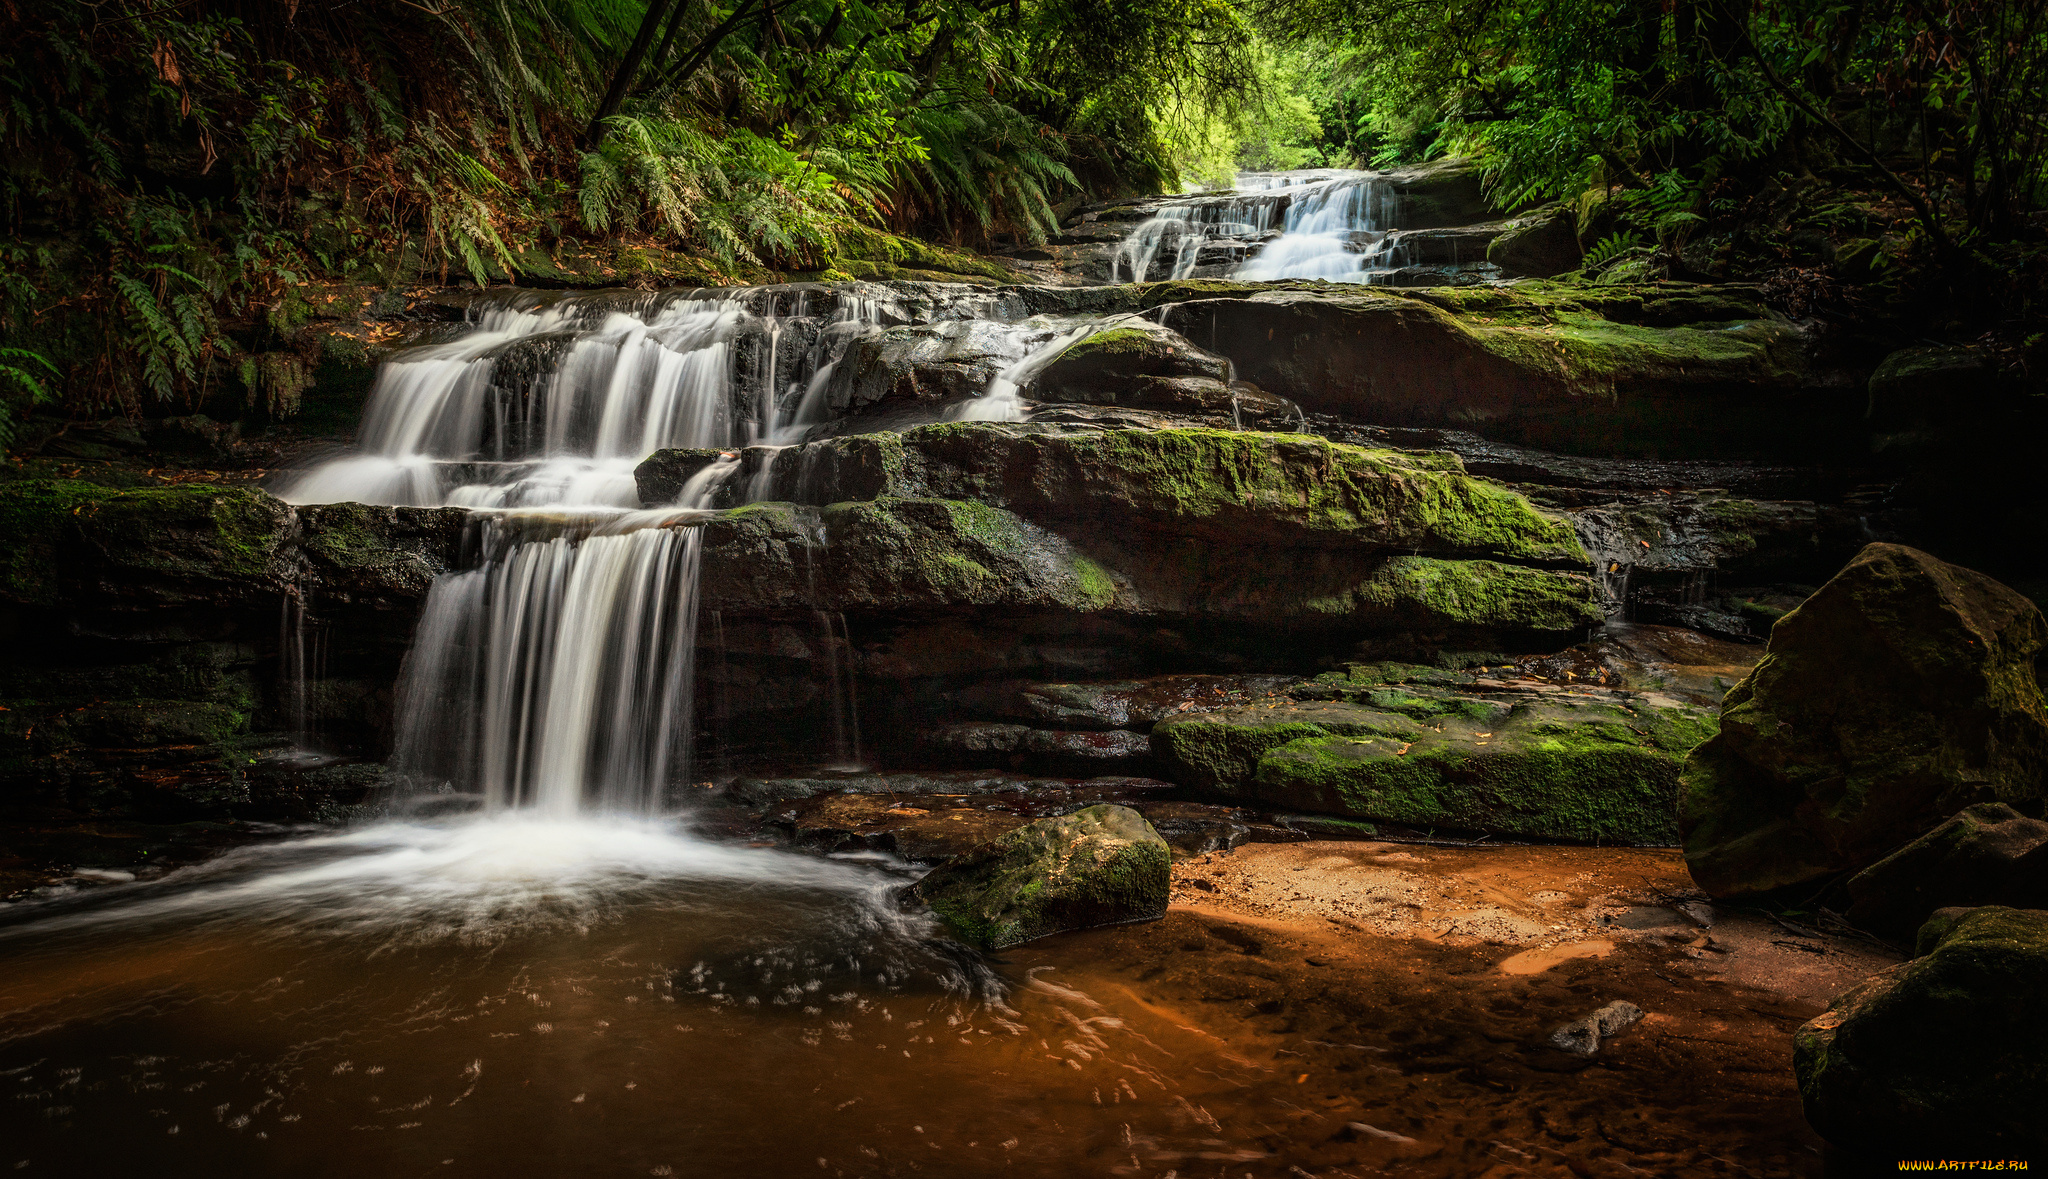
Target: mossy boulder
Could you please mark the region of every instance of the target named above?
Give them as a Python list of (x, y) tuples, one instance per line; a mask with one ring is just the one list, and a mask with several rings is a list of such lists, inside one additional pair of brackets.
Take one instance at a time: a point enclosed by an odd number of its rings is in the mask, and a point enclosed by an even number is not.
[(1875, 543), (1773, 628), (1764, 659), (1726, 696), (1719, 734), (1696, 750), (1687, 765), (1681, 806), (1687, 862), (1698, 885), (1719, 898), (1758, 895), (1864, 868), (1974, 802), (2001, 802), (2028, 810), (2048, 799), (2048, 716), (2034, 664), (2048, 638), (2048, 624), (2035, 604), (1992, 579), (1903, 546)]
[(1985, 347), (1938, 345), (1902, 349), (1887, 356), (1870, 377), (1868, 417), (1873, 428), (1881, 431), (1968, 424), (2015, 392), (2014, 383), (2005, 378), (2000, 357)]
[(188, 485), (119, 490), (74, 481), (26, 480), (0, 485), (0, 599), (15, 605), (45, 607), (74, 603), (81, 596), (125, 607), (275, 598), (289, 571), (287, 549), (294, 522), (292, 508), (256, 489)]
[(1234, 394), (1230, 362), (1194, 346), (1177, 332), (1134, 314), (1115, 317), (1063, 350), (1034, 375), (1027, 393), (1033, 400), (1189, 411), (1231, 411)]
[[(749, 447), (728, 486), (766, 487), (795, 501), (739, 508), (706, 523), (705, 602), (716, 608), (923, 609), (979, 605), (1256, 620), (1262, 627), (1436, 634), (1453, 631), (1560, 633), (1596, 624), (1602, 616), (1583, 553), (1570, 526), (1538, 512), (1516, 493), (1467, 475), (1454, 455), (1364, 449), (1306, 436), (1195, 429), (1086, 431), (960, 422), (901, 433), (851, 436), (778, 451)], [(638, 469), (643, 496), (668, 495), (710, 458), (702, 452), (663, 451)]]
[(1677, 776), (1687, 750), (1713, 732), (1712, 711), (1659, 695), (1597, 691), (1550, 692), (1455, 684), (1433, 669), (1374, 664), (1351, 677), (1322, 677), (1343, 700), (1264, 704), (1168, 718), (1152, 729), (1154, 755), (1172, 779), (1192, 787), (1278, 808), (1342, 815), (1414, 826), (1599, 842), (1665, 845), (1675, 842)]
[(1087, 807), (1065, 816), (1031, 822), (937, 867), (914, 888), (961, 940), (988, 950), (1000, 949), (1066, 930), (1155, 919), (1164, 915), (1168, 902), (1171, 850), (1141, 814), (1127, 807), (1106, 804)]
[(1924, 956), (1886, 970), (1836, 998), (1827, 1012), (1803, 1025), (1794, 1037), (1794, 1064), (1807, 1118), (1818, 1132), (1843, 1150), (1889, 1163), (1901, 1157), (2027, 1157), (2048, 1149), (2048, 1003), (2044, 1005), (2042, 980), (2048, 977), (2048, 911), (1987, 907), (1946, 917)]
[(1847, 887), (1852, 903), (1845, 916), (1858, 926), (1898, 943), (1908, 943), (1936, 909), (1999, 904), (2023, 908), (2048, 908), (2048, 823), (2025, 816), (2000, 802), (1970, 806), (1926, 834), (1850, 878)]
[(1720, 456), (1856, 441), (1858, 399), (1827, 393), (1809, 358), (1809, 339), (1799, 327), (1760, 308), (1738, 320), (1701, 319), (1679, 325), (1632, 322), (1626, 307), (1645, 301), (1638, 287), (1608, 292), (1544, 284), (1508, 288), (1390, 292), (1362, 289), (1275, 289), (1203, 298), (1194, 290), (1162, 312), (1163, 323), (1234, 362), (1236, 376), (1313, 412), (1371, 424), (1458, 428), (1532, 445), (1591, 453)]

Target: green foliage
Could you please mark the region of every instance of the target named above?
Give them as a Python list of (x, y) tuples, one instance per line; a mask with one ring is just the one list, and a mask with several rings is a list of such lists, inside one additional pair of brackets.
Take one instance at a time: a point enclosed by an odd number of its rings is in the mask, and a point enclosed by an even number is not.
[[(240, 358), (280, 355), (308, 281), (345, 278), (388, 286), (462, 276), (478, 284), (513, 280), (548, 256), (604, 237), (714, 259), (730, 273), (830, 268), (837, 226), (859, 223), (979, 244), (999, 235), (1038, 240), (1055, 228), (1054, 204), (1082, 192), (1164, 188), (1178, 183), (1166, 144), (1176, 130), (1241, 105), (1255, 84), (1244, 19), (1228, 0), (891, 0), (848, 6), (837, 0), (499, 0), (300, 0), (288, 6), (110, 0), (94, 5), (29, 4), (0, 52), (0, 200), (0, 347), (32, 350), (56, 369), (34, 385), (76, 413), (195, 403), (230, 386)], [(291, 412), (291, 380), (258, 376), (244, 384), (275, 412)]]
[(1615, 259), (1631, 250), (1640, 248), (1644, 243), (1638, 235), (1628, 232), (1616, 232), (1603, 239), (1587, 251), (1581, 267), (1588, 271), (1598, 270)]

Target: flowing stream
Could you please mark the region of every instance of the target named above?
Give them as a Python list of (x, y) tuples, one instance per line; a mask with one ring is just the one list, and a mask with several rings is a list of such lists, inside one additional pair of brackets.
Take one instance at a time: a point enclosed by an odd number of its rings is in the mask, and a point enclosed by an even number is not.
[[(723, 845), (692, 833), (671, 792), (688, 781), (701, 507), (741, 464), (714, 462), (671, 507), (643, 509), (632, 469), (658, 447), (790, 446), (832, 418), (852, 378), (849, 350), (892, 325), (982, 321), (1012, 359), (978, 396), (943, 411), (962, 419), (1017, 420), (1035, 373), (1095, 326), (1091, 320), (1027, 320), (978, 292), (906, 308), (886, 294), (761, 287), (750, 291), (485, 298), (439, 340), (395, 356), (378, 375), (357, 445), (278, 488), (287, 501), (470, 506), (476, 562), (432, 586), (398, 689), (395, 767), (412, 786), (396, 818), (344, 831), (293, 835), (161, 877), (13, 907), (0, 917), (1, 1161), (25, 1173), (157, 1172), (361, 1174), (1069, 1174), (1076, 1158), (1113, 1171), (1264, 1159), (1198, 1110), (1247, 1066), (1165, 1012), (963, 960), (901, 892), (903, 867)], [(1257, 179), (1230, 200), (1173, 206), (1137, 229), (1118, 256), (1127, 277), (1189, 272), (1218, 240), (1268, 238), (1239, 275), (1370, 280), (1370, 239), (1390, 213), (1370, 175)], [(859, 758), (858, 706), (830, 614), (819, 614), (838, 720), (818, 737), (819, 757)]]

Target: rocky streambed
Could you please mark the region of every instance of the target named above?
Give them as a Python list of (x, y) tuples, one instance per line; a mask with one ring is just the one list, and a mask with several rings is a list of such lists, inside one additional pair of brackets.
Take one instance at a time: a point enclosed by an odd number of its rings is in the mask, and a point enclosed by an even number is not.
[[(606, 913), (607, 881), (629, 880), (615, 933), (661, 930), (684, 892), (710, 890), (676, 947), (619, 974), (640, 1001), (744, 1006), (734, 1035), (819, 1048), (896, 1021), (862, 989), (951, 995), (948, 1022), (1015, 1039), (1007, 1067), (1057, 1071), (1064, 1114), (1030, 1132), (1035, 1173), (1072, 1173), (1059, 1123), (1087, 1125), (1085, 1157), (1136, 1173), (1215, 1163), (1275, 1174), (1392, 1166), (1417, 1173), (1820, 1173), (1827, 1137), (1928, 1145), (1958, 1103), (1990, 1111), (1969, 1133), (2015, 1150), (2030, 1132), (1886, 1003), (1920, 1004), (1931, 1027), (2005, 1022), (2022, 1049), (2039, 1030), (1997, 998), (2038, 961), (2043, 623), (2021, 592), (1921, 549), (2033, 586), (2040, 552), (1998, 544), (1979, 503), (2033, 405), (1995, 391), (1943, 412), (1974, 362), (1788, 316), (1756, 289), (1565, 273), (1557, 210), (1488, 216), (1466, 169), (1082, 211), (1046, 252), (1004, 263), (1035, 286), (890, 281), (648, 293), (449, 292), (365, 303), (315, 333), (379, 341), (355, 363), (383, 363), (357, 440), (260, 449), (191, 419), (59, 438), (0, 485), (0, 618), (14, 652), (0, 678), (0, 870), (33, 941), (41, 915), (150, 912), (155, 887), (280, 900), (166, 936), (179, 946), (242, 926), (288, 948), (329, 927), (441, 930), (423, 969), (462, 970), (461, 938), (521, 937), (562, 994), (492, 976), (489, 987), (572, 1005), (574, 961), (540, 913)], [(789, 1157), (877, 1172), (903, 1148), (826, 1137)], [(689, 828), (584, 837), (597, 809), (687, 814)], [(996, 1128), (969, 1119), (935, 1148), (987, 1166)], [(37, 942), (36, 987), (70, 995), (62, 938)], [(1301, 252), (1340, 190), (1368, 220)], [(23, 1034), (85, 1059), (105, 1050), (61, 1019)], [(718, 891), (763, 873), (792, 881), (789, 902)], [(1266, 270), (1344, 255), (1338, 283)], [(309, 980), (353, 969), (322, 947), (305, 951)], [(1096, 1074), (1131, 1047), (1145, 1086)], [(2017, 1048), (2003, 1077), (2022, 1096), (2039, 1077)], [(753, 1021), (780, 1005), (816, 1018), (778, 1031)], [(661, 1030), (621, 1008), (585, 1029)], [(947, 1046), (935, 1077), (985, 1075)], [(1215, 1086), (1160, 1063), (1190, 1048)], [(732, 946), (777, 929), (752, 965)], [(475, 889), (464, 918), (427, 911)]]

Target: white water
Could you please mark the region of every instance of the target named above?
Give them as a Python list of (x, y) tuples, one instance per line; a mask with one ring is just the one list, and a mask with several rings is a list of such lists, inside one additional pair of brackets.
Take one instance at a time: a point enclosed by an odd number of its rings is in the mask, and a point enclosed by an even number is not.
[(1370, 282), (1373, 274), (1387, 268), (1380, 242), (1397, 214), (1397, 199), (1386, 181), (1371, 175), (1351, 175), (1315, 183), (1293, 197), (1285, 215), (1282, 235), (1237, 269), (1231, 277), (1248, 282), (1306, 278), (1343, 282)]
[(745, 314), (734, 302), (679, 298), (626, 311), (600, 301), (565, 299), (542, 310), (499, 305), (482, 310), (472, 331), (453, 342), (410, 349), (383, 365), (374, 384), (356, 452), (316, 467), (277, 489), (279, 497), (294, 503), (356, 502), (421, 506), (520, 507), (563, 505), (637, 507), (632, 468), (654, 449), (672, 446), (722, 446), (732, 442), (731, 341)]
[(1088, 336), (1101, 325), (1091, 322), (1069, 328), (1064, 331), (1041, 329), (1048, 332), (1024, 356), (1004, 369), (992, 379), (983, 395), (963, 403), (954, 410), (955, 421), (1021, 421), (1028, 417), (1022, 394), (1041, 371), (1068, 348)]

